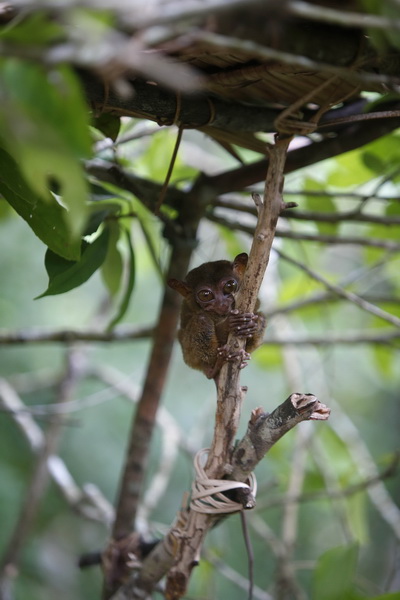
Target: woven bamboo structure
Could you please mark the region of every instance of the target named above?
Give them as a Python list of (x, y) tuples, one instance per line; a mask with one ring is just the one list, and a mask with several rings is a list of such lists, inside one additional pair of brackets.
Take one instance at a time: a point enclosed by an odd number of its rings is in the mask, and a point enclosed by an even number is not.
[[(111, 86), (106, 94), (91, 87), (89, 95), (102, 110), (154, 120), (160, 124), (175, 124), (202, 130), (225, 146), (239, 145), (264, 154), (265, 144), (257, 138), (257, 132), (276, 132), (309, 135), (317, 130), (322, 138), (339, 130), (337, 120), (360, 118), (367, 102), (361, 99), (364, 92), (376, 92), (381, 95), (400, 90), (400, 51), (390, 42), (400, 29), (400, 21), (363, 13), (358, 3), (336, 2), (331, 4), (282, 1), (249, 2), (216, 3), (217, 8), (188, 19), (185, 12), (186, 2), (182, 2), (182, 14), (166, 17), (161, 9), (174, 7), (176, 2), (153, 2), (161, 11), (157, 20), (154, 12), (135, 28), (134, 38), (143, 40), (140, 50), (149, 63), (141, 67), (140, 73), (127, 69), (135, 94), (129, 99), (123, 99)], [(378, 52), (374, 36), (376, 32), (387, 37)], [(389, 108), (396, 110), (398, 102), (392, 102)], [(161, 40), (153, 42), (156, 32)], [(162, 24), (162, 35), (157, 31)]]

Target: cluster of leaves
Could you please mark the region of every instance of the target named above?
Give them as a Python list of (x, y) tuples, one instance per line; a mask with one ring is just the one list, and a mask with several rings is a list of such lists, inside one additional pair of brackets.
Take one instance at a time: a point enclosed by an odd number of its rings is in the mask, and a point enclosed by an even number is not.
[[(118, 321), (125, 311), (133, 288), (134, 278), (134, 253), (129, 228), (123, 220), (124, 211), (137, 217), (144, 228), (149, 228), (149, 218), (146, 210), (133, 196), (98, 187), (89, 180), (85, 172), (84, 161), (91, 157), (96, 136), (95, 120), (91, 123), (88, 108), (76, 77), (71, 69), (65, 66), (48, 69), (26, 61), (14, 59), (0, 62), (0, 84), (2, 91), (2, 113), (0, 117), (0, 152), (1, 168), (0, 191), (4, 200), (8, 202), (47, 247), (45, 265), (49, 278), (48, 288), (41, 296), (64, 293), (84, 283), (101, 267), (105, 284), (113, 297), (124, 286), (119, 310), (113, 320)], [(124, 255), (120, 248), (121, 241), (129, 249)], [(149, 230), (147, 238), (152, 239), (153, 231)]]

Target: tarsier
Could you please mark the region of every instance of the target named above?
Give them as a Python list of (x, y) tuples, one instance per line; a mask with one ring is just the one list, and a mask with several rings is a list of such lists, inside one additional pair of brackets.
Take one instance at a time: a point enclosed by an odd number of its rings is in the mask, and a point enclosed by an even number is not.
[[(239, 361), (241, 369), (246, 365), (251, 353), (261, 344), (266, 322), (262, 312), (244, 313), (235, 308), (235, 294), (239, 289), (248, 258), (247, 253), (237, 255), (233, 262), (222, 260), (205, 263), (189, 272), (183, 282), (171, 278), (167, 284), (182, 295), (184, 299), (181, 310), (181, 320), (178, 336), (182, 349), (185, 362), (191, 367), (203, 371), (207, 377), (216, 379), (223, 364), (227, 361)], [(240, 338), (246, 338), (246, 345), (244, 350), (233, 351), (228, 348), (227, 341), (230, 332)], [(256, 311), (259, 306), (259, 300), (257, 300)]]

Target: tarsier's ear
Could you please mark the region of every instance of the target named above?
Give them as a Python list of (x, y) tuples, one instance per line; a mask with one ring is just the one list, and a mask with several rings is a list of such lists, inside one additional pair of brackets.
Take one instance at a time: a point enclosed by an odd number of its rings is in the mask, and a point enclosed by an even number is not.
[(184, 297), (185, 297), (189, 296), (192, 292), (191, 288), (184, 282), (176, 279), (170, 279), (167, 281), (167, 285), (179, 293)]
[(239, 275), (240, 276), (242, 276), (245, 270), (248, 261), (248, 257), (247, 253), (242, 253), (238, 255), (234, 258), (233, 265), (233, 271)]

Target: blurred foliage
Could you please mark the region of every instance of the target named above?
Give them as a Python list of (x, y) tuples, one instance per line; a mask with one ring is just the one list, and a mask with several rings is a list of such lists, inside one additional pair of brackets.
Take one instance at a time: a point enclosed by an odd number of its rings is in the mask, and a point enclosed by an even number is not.
[[(41, 66), (27, 59), (0, 60), (0, 158), (1, 164), (0, 197), (0, 328), (7, 333), (33, 329), (112, 329), (119, 323), (135, 326), (154, 323), (163, 289), (162, 278), (170, 251), (159, 219), (130, 192), (102, 183), (86, 175), (85, 160), (95, 157), (110, 161), (152, 181), (163, 183), (177, 132), (167, 128), (141, 136), (143, 124), (133, 119), (111, 119), (89, 114), (75, 75), (68, 66)], [(293, 563), (300, 583), (313, 600), (398, 599), (399, 513), (394, 512), (398, 531), (388, 519), (384, 502), (379, 509), (369, 489), (335, 499), (332, 490), (343, 491), (376, 473), (359, 460), (367, 455), (377, 470), (384, 471), (398, 447), (399, 403), (399, 338), (380, 344), (359, 344), (360, 334), (393, 331), (387, 322), (342, 299), (317, 296), (324, 288), (307, 274), (273, 255), (261, 296), (263, 308), (270, 315), (266, 342), (242, 376), (249, 390), (244, 409), (243, 433), (250, 410), (260, 405), (270, 411), (298, 386), (334, 408), (328, 424), (304, 424), (277, 444), (257, 469), (260, 491), (255, 517), (248, 516), (255, 555), (255, 585), (271, 592), (278, 563), (273, 537), (282, 538), (282, 523), (288, 518), (285, 498), (301, 444), (307, 451), (300, 494), (332, 493), (299, 502)], [(316, 211), (328, 217), (342, 211), (371, 215), (372, 222), (299, 221), (282, 218), (283, 228), (298, 233), (357, 235), (366, 244), (344, 245), (277, 239), (275, 245), (334, 283), (368, 298), (393, 315), (400, 316), (399, 289), (399, 251), (368, 246), (368, 240), (399, 241), (400, 189), (400, 133), (394, 133), (364, 147), (286, 177), (287, 191), (295, 194), (300, 210)], [(103, 344), (1, 346), (0, 373), (15, 389), (42, 430), (47, 431), (57, 401), (69, 351), (78, 352), (82, 375), (66, 408), (60, 454), (78, 485), (96, 484), (109, 502), (114, 501), (132, 413), (132, 401), (110, 384), (105, 375), (110, 366), (134, 392), (140, 388), (147, 362), (150, 340)], [(52, 482), (42, 501), (38, 517), (24, 547), (15, 598), (96, 600), (100, 596), (101, 582), (98, 569), (76, 570), (80, 554), (103, 548), (108, 532), (107, 524), (75, 514)], [(165, 395), (165, 408), (171, 413), (182, 438), (197, 448), (209, 445), (215, 405), (213, 384), (184, 365), (178, 348)], [(1, 530), (0, 553), (8, 546), (34, 465), (33, 455), (14, 417), (4, 409), (0, 415)], [(190, 598), (243, 598), (246, 593), (225, 574), (218, 561), (247, 578), (247, 561), (239, 522), (235, 516), (210, 533), (206, 557), (191, 581)], [(185, 191), (200, 171), (199, 155), (228, 170), (233, 159), (199, 132), (185, 132), (171, 183)], [(182, 450), (171, 464), (167, 488), (151, 515), (151, 529), (160, 535), (171, 522), (192, 477), (191, 458)], [(250, 238), (204, 220), (193, 264), (236, 254), (249, 248)], [(23, 45), (28, 38), (36, 51), (65, 35), (65, 27), (36, 13), (1, 35), (4, 42)], [(90, 22), (88, 45), (94, 53), (112, 20), (108, 12), (98, 16), (82, 8), (80, 27)], [(158, 430), (148, 471), (149, 486), (164, 456), (170, 430)], [(296, 337), (319, 336), (321, 344), (295, 345), (271, 344)], [(399, 477), (390, 477), (384, 484), (393, 499), (400, 497)], [(332, 335), (354, 334), (355, 343), (329, 344)], [(393, 224), (373, 222), (373, 217), (393, 216)], [(393, 3), (384, 1), (381, 12), (388, 15)], [(300, 300), (307, 303), (296, 309), (289, 307)], [(392, 32), (390, 42), (396, 45), (398, 33)], [(249, 215), (235, 214), (238, 222)]]

